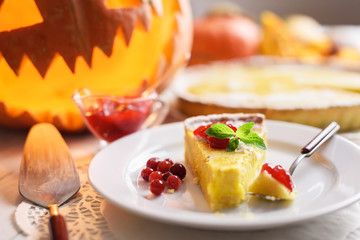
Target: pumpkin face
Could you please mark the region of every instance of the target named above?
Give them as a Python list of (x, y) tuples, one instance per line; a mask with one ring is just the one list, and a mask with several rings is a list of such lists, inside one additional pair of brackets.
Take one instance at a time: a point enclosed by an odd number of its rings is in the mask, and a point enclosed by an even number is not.
[(51, 122), (61, 130), (76, 131), (84, 128), (79, 112), (70, 99), (75, 90), (82, 87), (101, 89), (112, 94), (127, 95), (141, 92), (151, 88), (163, 89), (179, 66), (184, 64), (191, 47), (192, 33), (191, 13), (188, 0), (154, 0), (150, 1), (132, 0), (59, 0), (55, 1), (41, 0), (0, 0), (0, 126), (27, 128), (38, 122)]

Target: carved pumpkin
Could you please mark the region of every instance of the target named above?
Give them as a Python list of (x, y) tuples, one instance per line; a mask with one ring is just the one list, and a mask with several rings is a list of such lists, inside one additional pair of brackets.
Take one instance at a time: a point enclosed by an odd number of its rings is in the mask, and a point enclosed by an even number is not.
[(54, 1), (43, 0), (0, 0), (0, 125), (6, 127), (27, 128), (38, 122), (51, 122), (60, 130), (73, 131), (82, 130), (84, 126), (77, 108), (70, 99), (75, 89), (86, 87), (100, 89), (113, 94), (127, 95), (141, 92), (154, 87), (161, 91), (169, 82), (173, 73), (181, 66), (185, 64), (191, 47), (192, 35), (192, 27), (190, 5), (188, 0), (61, 0)]

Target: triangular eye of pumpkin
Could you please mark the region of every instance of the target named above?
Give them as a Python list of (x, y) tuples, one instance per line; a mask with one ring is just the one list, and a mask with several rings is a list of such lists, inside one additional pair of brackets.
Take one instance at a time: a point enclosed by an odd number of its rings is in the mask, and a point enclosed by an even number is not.
[(43, 22), (43, 19), (36, 5), (35, 1), (31, 0), (21, 0), (21, 8), (19, 8), (18, 0), (0, 0), (0, 32), (5, 31), (9, 31), (24, 27), (26, 27)]

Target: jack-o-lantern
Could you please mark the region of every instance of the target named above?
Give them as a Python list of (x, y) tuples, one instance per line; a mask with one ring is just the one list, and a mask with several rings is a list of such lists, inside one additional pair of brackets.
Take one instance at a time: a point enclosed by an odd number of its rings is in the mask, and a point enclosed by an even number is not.
[(43, 0), (0, 0), (0, 125), (6, 127), (27, 128), (38, 122), (50, 122), (61, 130), (76, 131), (85, 128), (77, 108), (70, 99), (75, 89), (86, 87), (104, 90), (114, 94), (124, 95), (155, 88), (160, 90), (165, 87), (178, 67), (184, 65), (191, 49), (192, 33), (192, 21), (189, 0), (59, 0), (55, 1)]

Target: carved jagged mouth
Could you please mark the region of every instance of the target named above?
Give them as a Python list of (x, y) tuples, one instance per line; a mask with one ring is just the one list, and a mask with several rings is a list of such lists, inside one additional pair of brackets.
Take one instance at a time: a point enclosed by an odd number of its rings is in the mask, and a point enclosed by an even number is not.
[[(77, 57), (82, 57), (90, 68), (93, 54), (93, 50), (96, 46), (103, 51), (108, 57), (112, 55), (114, 39), (120, 26), (123, 32), (125, 44), (129, 45), (134, 29), (139, 21), (147, 32), (150, 28), (152, 17), (152, 7), (157, 14), (161, 14), (161, 8), (159, 11), (159, 1), (144, 1), (138, 6), (113, 9), (108, 9), (103, 0), (93, 0), (83, 1), (61, 0), (54, 1), (44, 0), (34, 0), (37, 7), (44, 21), (30, 26), (7, 31), (0, 32), (0, 53), (17, 76), (18, 75), (23, 56), (26, 54), (42, 77), (44, 78), (56, 54), (60, 54), (71, 71), (75, 72), (75, 65)], [(0, 8), (4, 1), (0, 0)]]

